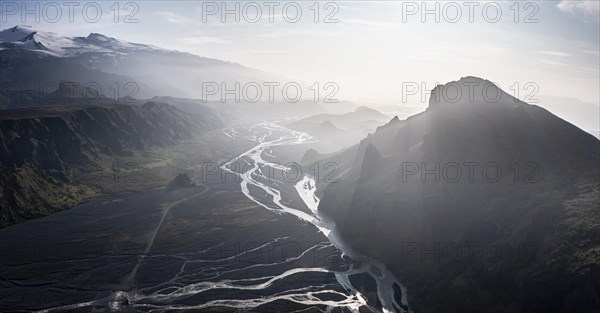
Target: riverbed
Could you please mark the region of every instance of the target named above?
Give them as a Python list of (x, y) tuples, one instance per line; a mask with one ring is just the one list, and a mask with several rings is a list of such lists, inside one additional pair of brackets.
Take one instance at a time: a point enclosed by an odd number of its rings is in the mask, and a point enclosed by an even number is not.
[[(153, 190), (104, 196), (66, 211), (13, 226), (0, 230), (2, 255), (0, 275), (0, 311), (27, 311), (60, 312), (66, 311), (95, 312), (235, 311), (240, 309), (263, 312), (298, 311), (335, 312), (407, 312), (406, 289), (380, 264), (355, 253), (338, 238), (333, 223), (320, 216), (315, 191), (315, 176), (303, 175), (289, 181), (280, 178), (281, 174), (289, 169), (276, 163), (275, 147), (304, 144), (315, 139), (272, 123), (263, 123), (255, 126), (227, 130), (228, 136), (240, 136), (255, 141), (257, 145), (221, 167), (221, 172), (201, 181), (196, 177), (198, 187)], [(278, 174), (271, 176), (266, 174), (269, 169)]]

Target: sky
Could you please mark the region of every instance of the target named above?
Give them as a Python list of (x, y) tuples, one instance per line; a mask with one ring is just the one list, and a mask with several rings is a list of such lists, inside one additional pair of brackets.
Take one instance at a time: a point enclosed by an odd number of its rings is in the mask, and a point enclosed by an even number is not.
[[(402, 102), (403, 85), (414, 82), (420, 86), (418, 94), (404, 97), (407, 104), (426, 105), (424, 94), (438, 83), (453, 81), (465, 76), (478, 76), (494, 82), (506, 91), (521, 98), (545, 95), (568, 97), (596, 104), (600, 102), (600, 47), (600, 1), (578, 1), (500, 2), (481, 2), (474, 5), (465, 2), (407, 1), (348, 1), (328, 2), (302, 1), (288, 2), (258, 1), (254, 2), (148, 1), (95, 2), (84, 9), (86, 2), (78, 2), (70, 15), (68, 6), (58, 1), (62, 15), (56, 16), (57, 7), (46, 2), (2, 2), (2, 28), (22, 24), (68, 36), (83, 36), (95, 32), (127, 41), (143, 43), (229, 61), (276, 74), (306, 84), (334, 82), (339, 86), (338, 99), (368, 103), (395, 104)], [(23, 16), (22, 4), (32, 11), (37, 3), (39, 7), (40, 20), (33, 14)], [(19, 10), (14, 14), (7, 3), (18, 4)], [(103, 14), (95, 15), (95, 3), (100, 6)]]

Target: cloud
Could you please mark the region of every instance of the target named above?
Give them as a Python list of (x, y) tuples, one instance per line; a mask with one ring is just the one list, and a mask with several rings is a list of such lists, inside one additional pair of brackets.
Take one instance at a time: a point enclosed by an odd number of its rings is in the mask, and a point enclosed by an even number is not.
[(568, 57), (572, 56), (572, 54), (564, 52), (556, 51), (539, 51), (539, 53), (552, 56), (563, 57)]
[(262, 49), (260, 50), (251, 50), (248, 52), (255, 54), (282, 54), (287, 52), (283, 50), (274, 50)]
[(331, 31), (325, 30), (312, 29), (302, 28), (303, 29), (295, 28), (278, 28), (270, 31), (266, 31), (260, 34), (256, 35), (256, 37), (265, 38), (293, 37), (296, 36), (305, 36), (305, 38), (312, 38), (308, 36), (314, 36), (345, 37), (350, 36), (350, 34), (342, 31), (332, 30)]
[(579, 70), (583, 72), (585, 72), (598, 73), (599, 71), (598, 69), (590, 68), (586, 68), (580, 67)]
[(177, 40), (184, 43), (185, 44), (191, 45), (204, 44), (228, 44), (232, 42), (218, 37), (203, 36), (199, 36), (197, 37), (189, 37), (179, 38), (175, 39)]
[(344, 19), (343, 22), (345, 24), (350, 24), (362, 27), (369, 29), (389, 30), (398, 28), (400, 26), (398, 23), (388, 22), (383, 22), (371, 20), (357, 19)]
[(538, 61), (545, 64), (555, 66), (568, 66), (567, 64), (560, 62), (558, 62), (550, 60), (543, 59), (539, 59)]
[(562, 0), (557, 6), (561, 11), (577, 16), (581, 16), (587, 20), (592, 21), (596, 23), (600, 23), (600, 1), (596, 0), (584, 0), (578, 1), (566, 0)]
[(164, 18), (165, 18), (165, 20), (171, 23), (178, 24), (191, 23), (192, 21), (191, 19), (173, 12), (165, 11), (161, 11), (159, 12), (155, 12), (151, 14), (153, 15), (160, 16)]

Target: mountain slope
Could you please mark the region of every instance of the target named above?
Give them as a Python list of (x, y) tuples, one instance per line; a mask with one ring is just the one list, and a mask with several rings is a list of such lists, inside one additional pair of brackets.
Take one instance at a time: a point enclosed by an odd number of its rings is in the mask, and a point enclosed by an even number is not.
[[(472, 76), (434, 88), (427, 111), (404, 120), (394, 119), (352, 148), (327, 160), (337, 162), (340, 168), (339, 182), (325, 187), (319, 209), (334, 219), (345, 240), (358, 249), (386, 263), (407, 286), (411, 306), (418, 312), (553, 312), (564, 311), (593, 312), (599, 309), (598, 278), (600, 271), (600, 222), (598, 216), (600, 205), (600, 140), (539, 107), (526, 104), (510, 96), (488, 81)], [(464, 95), (456, 98), (456, 85)]]
[(147, 153), (148, 149), (166, 148), (184, 140), (190, 140), (222, 125), (220, 121), (213, 116), (194, 117), (166, 104), (148, 102), (142, 105), (109, 104), (81, 106), (56, 106), (2, 111), (0, 118), (0, 168), (3, 174), (0, 180), (0, 227), (5, 226), (35, 217), (43, 216), (75, 205), (97, 195), (100, 175), (119, 177), (132, 164), (119, 162), (115, 164), (116, 159), (133, 160), (141, 153)]

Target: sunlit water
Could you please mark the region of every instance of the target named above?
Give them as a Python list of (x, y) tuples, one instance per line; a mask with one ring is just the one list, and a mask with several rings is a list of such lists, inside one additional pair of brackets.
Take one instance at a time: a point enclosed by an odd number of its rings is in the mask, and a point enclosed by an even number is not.
[[(243, 132), (231, 130), (227, 136), (241, 136), (259, 143), (258, 145), (222, 166), (222, 169), (234, 172), (233, 164), (241, 159), (250, 162), (251, 168), (240, 174), (242, 178), (241, 187), (244, 194), (250, 199), (269, 210), (293, 215), (313, 225), (327, 237), (329, 241), (345, 255), (360, 262), (352, 263), (348, 271), (342, 272), (335, 272), (336, 279), (347, 292), (347, 298), (342, 301), (327, 304), (333, 307), (345, 307), (357, 313), (360, 307), (366, 304), (366, 300), (350, 282), (349, 276), (360, 273), (368, 274), (377, 282), (377, 294), (383, 312), (406, 311), (401, 308), (407, 308), (406, 293), (405, 289), (382, 264), (358, 254), (342, 243), (335, 230), (335, 225), (319, 214), (318, 207), (320, 199), (315, 195), (316, 183), (313, 177), (306, 175), (294, 185), (296, 191), (310, 212), (305, 212), (282, 203), (282, 197), (279, 188), (283, 182), (265, 178), (264, 169), (268, 167), (286, 171), (293, 170), (264, 159), (262, 155), (271, 156), (271, 148), (278, 146), (303, 144), (313, 140), (308, 134), (292, 130), (273, 123), (262, 123), (258, 125), (246, 128)], [(403, 291), (401, 297), (394, 297), (394, 283)], [(262, 190), (270, 196), (266, 199), (260, 195)], [(249, 186), (258, 187), (251, 192)]]

